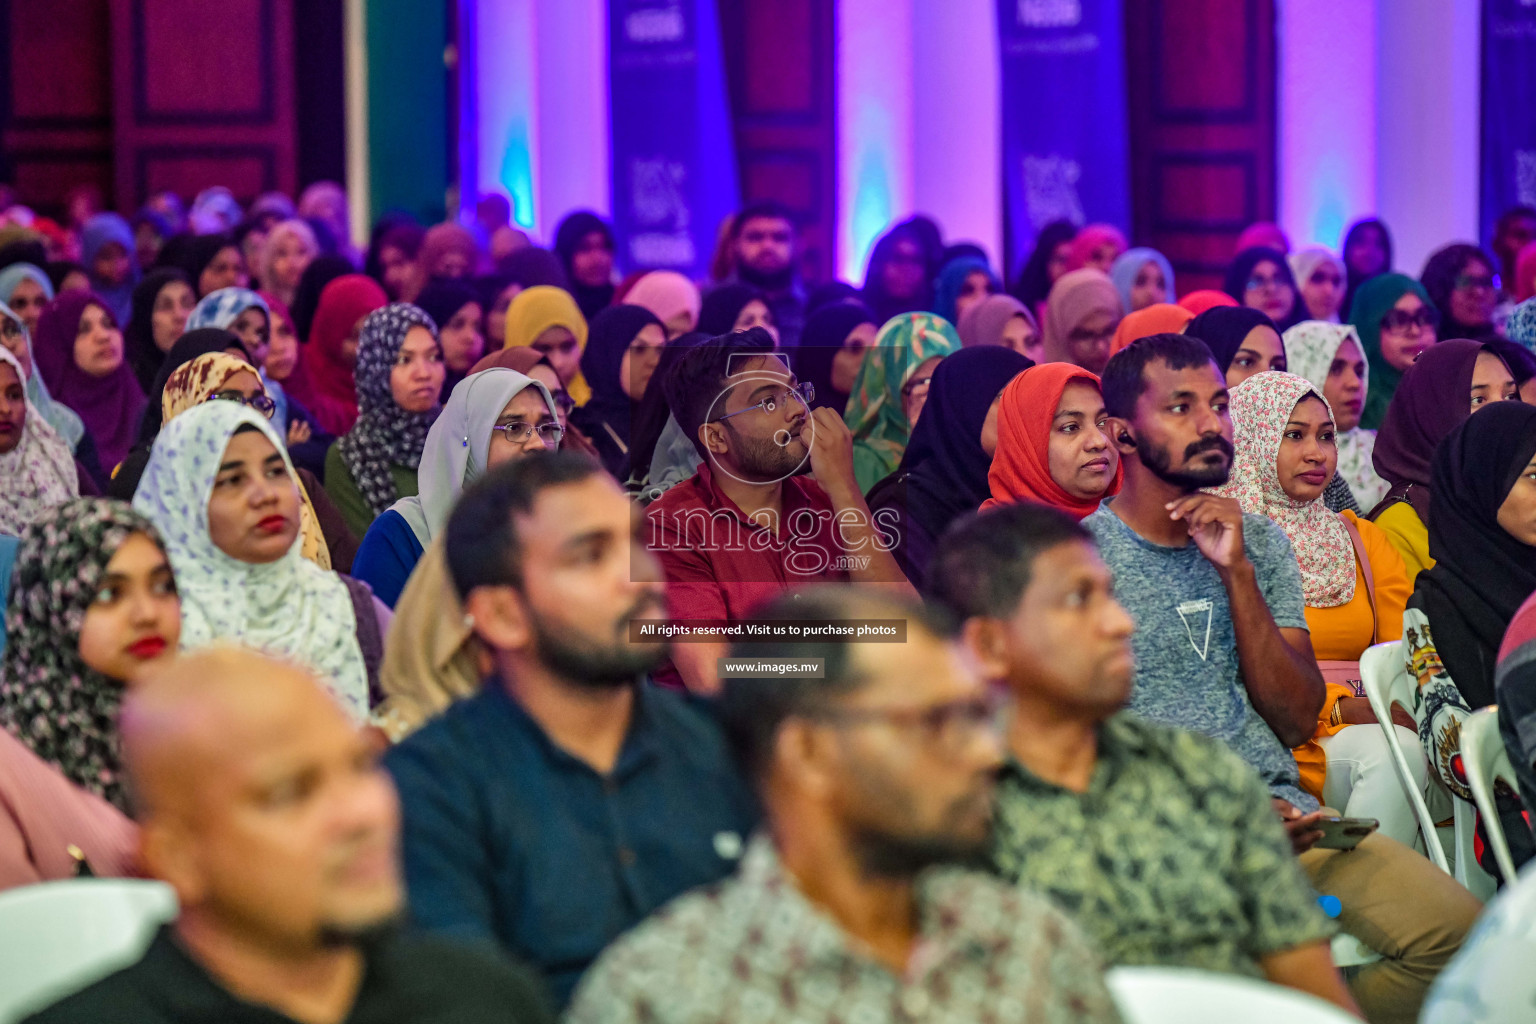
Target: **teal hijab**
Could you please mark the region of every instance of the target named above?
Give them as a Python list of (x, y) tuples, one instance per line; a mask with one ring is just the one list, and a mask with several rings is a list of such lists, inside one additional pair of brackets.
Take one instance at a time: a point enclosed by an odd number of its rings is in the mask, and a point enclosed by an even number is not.
[(1368, 362), (1370, 386), (1362, 413), (1361, 427), (1375, 430), (1382, 422), (1391, 399), (1404, 373), (1386, 362), (1381, 347), (1381, 320), (1405, 294), (1413, 291), (1430, 310), (1436, 308), (1424, 287), (1416, 280), (1400, 273), (1386, 273), (1370, 279), (1359, 287), (1349, 313), (1349, 323), (1355, 327)]

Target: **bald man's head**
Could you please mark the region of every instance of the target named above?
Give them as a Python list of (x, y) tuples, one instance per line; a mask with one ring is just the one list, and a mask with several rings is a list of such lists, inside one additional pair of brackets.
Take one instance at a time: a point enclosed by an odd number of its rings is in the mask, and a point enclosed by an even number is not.
[(239, 647), (219, 647), (175, 658), (145, 674), (124, 701), (120, 725), (126, 774), (143, 832), (143, 858), (150, 873), (175, 885), (185, 914), (249, 941), (261, 941), (293, 948), (356, 936), (393, 920), (403, 904), (395, 851), (399, 812), (394, 791), (361, 733), (307, 670)]

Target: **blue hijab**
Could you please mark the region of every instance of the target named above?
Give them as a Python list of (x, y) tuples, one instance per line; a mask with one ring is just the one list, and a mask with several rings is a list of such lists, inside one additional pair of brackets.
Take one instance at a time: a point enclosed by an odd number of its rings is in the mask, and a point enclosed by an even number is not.
[(1172, 303), (1176, 301), (1175, 279), (1173, 269), (1168, 259), (1160, 251), (1146, 247), (1136, 247), (1123, 252), (1114, 262), (1109, 272), (1110, 277), (1121, 297), (1124, 309), (1128, 312), (1135, 312), (1131, 299), (1131, 290), (1140, 271), (1149, 262), (1156, 263), (1162, 271), (1166, 289), (1165, 302)]
[[(132, 310), (132, 294), (140, 275), (133, 233), (126, 220), (116, 213), (106, 212), (94, 215), (86, 221), (81, 230), (81, 262), (86, 269), (93, 291), (106, 302), (118, 325), (123, 327), (130, 321)], [(129, 274), (120, 284), (111, 285), (96, 276), (94, 270), (94, 262), (101, 249), (112, 242), (122, 246), (128, 259)]]
[(993, 294), (1003, 290), (998, 278), (985, 260), (974, 256), (960, 256), (946, 264), (936, 280), (933, 311), (951, 324), (958, 324), (956, 306), (966, 280), (972, 273), (980, 272), (986, 274)]

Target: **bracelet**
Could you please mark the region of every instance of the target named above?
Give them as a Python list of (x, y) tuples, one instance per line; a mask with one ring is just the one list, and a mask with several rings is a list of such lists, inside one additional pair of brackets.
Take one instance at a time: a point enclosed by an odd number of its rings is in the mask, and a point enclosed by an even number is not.
[(1334, 703), (1329, 719), (1330, 726), (1338, 727), (1343, 725), (1342, 716), (1342, 706), (1341, 700)]

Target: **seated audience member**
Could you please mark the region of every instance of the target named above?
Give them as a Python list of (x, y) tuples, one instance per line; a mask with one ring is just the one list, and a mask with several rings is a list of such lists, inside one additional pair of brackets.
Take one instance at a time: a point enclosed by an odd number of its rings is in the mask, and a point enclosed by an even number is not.
[(181, 622), (175, 583), (159, 536), (152, 524), (120, 502), (85, 497), (49, 510), (22, 530), (8, 602), (9, 632), (0, 671), (0, 840), (0, 889), (75, 876), (79, 866), (69, 847), (78, 847), (94, 875), (121, 876), (133, 872), (134, 831), (122, 782), (116, 713), (126, 687), (136, 683), (147, 666), (176, 650)]
[(1428, 258), (1419, 279), (1441, 317), (1435, 335), (1440, 341), (1461, 338), (1480, 340), (1495, 333), (1493, 314), (1498, 301), (1497, 277), (1492, 258), (1477, 245), (1458, 243), (1441, 247)]
[(427, 433), (440, 410), (440, 398), (445, 372), (435, 324), (422, 310), (410, 304), (396, 303), (367, 315), (359, 333), (356, 374), (359, 414), (354, 426), (334, 444), (326, 459), (325, 487), (355, 536), (362, 538), (375, 518), (398, 500), (418, 494), (418, 470)]
[[(783, 204), (769, 200), (751, 203), (729, 221), (728, 252), (732, 268), (725, 283), (741, 283), (760, 290), (778, 333), (777, 337), (782, 347), (793, 348), (799, 344), (808, 312), (807, 297), (799, 272), (799, 247), (795, 217)], [(755, 323), (746, 326), (762, 326)]]
[(864, 358), (878, 335), (878, 325), (867, 308), (854, 299), (832, 303), (816, 310), (808, 316), (799, 346), (791, 358), (792, 367), (800, 378), (815, 385), (818, 404), (844, 416), (850, 396), (856, 385)]
[(270, 344), (271, 320), (270, 309), (257, 292), (244, 288), (223, 288), (209, 294), (199, 301), (187, 321), (187, 329), (220, 328), (235, 334), (251, 357), (253, 365), (263, 364)]
[[(360, 414), (355, 376), (361, 328), (366, 317), (389, 304), (384, 290), (370, 278), (360, 274), (343, 273), (325, 285), (319, 295), (307, 336), (303, 334), (302, 317), (295, 308), (296, 327), (306, 341), (301, 359), (302, 379), (295, 381), (292, 390), (311, 413), (324, 433), (339, 437), (351, 430)], [(325, 260), (321, 258), (306, 273), (306, 280)]]
[(1203, 343), (1181, 335), (1157, 335), (1139, 340), (1112, 360), (1103, 380), (1105, 402), (1125, 470), (1122, 492), (1086, 520), (1111, 571), (1118, 600), (1136, 611), (1136, 679), (1128, 709), (1151, 722), (1190, 729), (1224, 742), (1257, 771), (1268, 787), (1315, 890), (1341, 899), (1340, 926), (1385, 956), (1353, 977), (1352, 991), (1370, 1020), (1413, 1021), (1427, 984), (1455, 951), (1477, 911), (1477, 900), (1427, 860), (1385, 836), (1371, 835), (1352, 852), (1313, 850), (1319, 803), (1300, 787), (1299, 769), (1289, 750), (1312, 737), (1326, 693), (1308, 632), (1300, 570), (1282, 528), (1261, 515), (1244, 515), (1237, 501), (1199, 490), (1227, 483), (1233, 452), (1226, 383)]
[(842, 417), (852, 435), (855, 476), (862, 493), (896, 469), (931, 385), (932, 373), (942, 358), (962, 347), (952, 325), (931, 313), (904, 313), (888, 321), (878, 333), (872, 346), (866, 350)]
[(387, 214), (373, 227), (373, 239), (363, 271), (384, 288), (388, 296), (387, 301), (414, 301), (427, 281), (421, 274), (418, 258), (426, 231), (406, 214), (398, 215), (399, 219), (391, 221), (391, 215)]
[(132, 230), (121, 216), (113, 212), (103, 212), (90, 217), (82, 226), (80, 232), (80, 261), (87, 271), (91, 290), (106, 301), (114, 320), (120, 324), (128, 322), (131, 312), (133, 290), (139, 279), (139, 267), (133, 256), (136, 248)]
[(674, 271), (652, 271), (641, 276), (620, 300), (623, 304), (639, 306), (650, 311), (663, 326), (669, 341), (694, 330), (698, 324), (702, 306), (699, 290), (687, 277)]
[[(132, 465), (132, 454), (137, 454), (139, 447), (151, 445), (164, 423), (165, 391), (171, 376), (197, 358), (205, 354), (222, 353), (253, 366), (250, 355), (239, 338), (225, 329), (205, 328), (183, 334), (166, 355), (148, 393), (148, 402), (139, 426), (138, 441), (133, 452), (123, 466), (123, 471)], [(113, 477), (114, 486), (121, 471)]]
[(1140, 337), (1158, 333), (1183, 333), (1185, 328), (1193, 318), (1193, 314), (1182, 306), (1166, 303), (1156, 303), (1142, 308), (1127, 315), (1118, 325), (1111, 343), (1112, 354), (1121, 350)]
[(1215, 307), (1192, 318), (1181, 333), (1200, 339), (1210, 350), (1216, 364), (1223, 372), (1229, 389), (1254, 374), (1268, 370), (1286, 371), (1287, 367), (1287, 354), (1280, 331), (1273, 320), (1260, 309), (1246, 307)]
[(1307, 317), (1306, 309), (1283, 251), (1264, 245), (1256, 245), (1240, 250), (1228, 268), (1225, 276), (1223, 290), (1243, 307), (1263, 312), (1280, 332)]
[(122, 332), (104, 302), (89, 292), (77, 291), (62, 294), (43, 311), (32, 348), (35, 370), (40, 373), (51, 395), (79, 415), (92, 442), (100, 469), (106, 475), (94, 481), (99, 488), (129, 451), (147, 401), (124, 357)]
[[(1284, 530), (1300, 568), (1307, 627), (1320, 668), (1324, 667), (1328, 690), (1313, 738), (1294, 750), (1304, 790), (1347, 816), (1379, 819), (1382, 833), (1412, 848), (1419, 834), (1418, 822), (1400, 787), (1392, 756), (1368, 700), (1351, 680), (1359, 680), (1358, 663), (1367, 646), (1401, 639), (1403, 611), (1411, 591), (1400, 556), (1380, 528), (1350, 512), (1335, 514), (1322, 502), (1326, 484), (1337, 470), (1332, 409), (1305, 378), (1267, 370), (1232, 388), (1230, 410), (1236, 450), (1228, 483), (1214, 492), (1236, 500), (1244, 512), (1266, 516)], [(1427, 765), (1417, 753), (1415, 722), (1401, 709), (1394, 714), (1417, 786), (1423, 791), (1428, 781)]]
[(879, 323), (885, 323), (903, 314), (931, 309), (933, 304), (932, 280), (939, 268), (933, 264), (938, 255), (937, 246), (929, 244), (921, 227), (911, 220), (894, 226), (877, 240), (871, 252), (861, 298)]
[(1426, 526), (1432, 506), (1431, 467), (1435, 453), (1445, 438), (1474, 412), (1513, 396), (1513, 377), (1495, 353), (1477, 342), (1457, 339), (1432, 345), (1404, 374), (1377, 435), (1371, 461), (1378, 475), (1390, 486), (1385, 497), (1369, 514), (1373, 522), (1385, 531), (1403, 559), (1410, 582), (1435, 563), (1435, 554), (1430, 550)]
[(370, 525), (357, 554), (354, 576), (369, 584), (378, 598), (392, 608), (411, 573), (425, 550), (445, 528), (452, 506), (465, 487), (489, 469), (530, 452), (559, 449), (562, 433), (556, 407), (542, 384), (512, 370), (493, 368), (468, 376), (457, 385), (425, 438), (419, 473), (420, 493), (397, 500)]
[(1382, 426), (1391, 400), (1403, 376), (1421, 354), (1435, 344), (1440, 315), (1423, 286), (1406, 275), (1382, 272), (1360, 284), (1348, 309), (1348, 322), (1356, 328), (1369, 365), (1372, 385), (1367, 395), (1361, 423), (1365, 427), (1374, 430)]
[(34, 263), (25, 261), (11, 264), (0, 270), (0, 302), (10, 307), (23, 321), (30, 336), (36, 337), (42, 311), (56, 296), (56, 292), (46, 272)]
[(459, 224), (445, 221), (427, 229), (417, 256), (418, 274), (423, 284), (434, 279), (469, 279), (475, 273), (480, 262), (480, 252), (471, 233)]
[[(756, 329), (711, 340), (687, 352), (665, 384), (670, 406), (703, 460), (695, 475), (667, 491), (648, 507), (648, 545), (665, 572), (667, 602), (672, 618), (735, 622), (784, 588), (820, 581), (905, 581), (855, 479), (849, 430), (830, 409), (809, 407), (813, 399), (775, 351), (766, 333)], [(717, 687), (716, 662), (725, 650), (720, 644), (688, 643), (675, 646), (672, 659), (683, 683), (694, 691), (711, 692)]]
[(1340, 315), (1348, 316), (1352, 309), (1354, 299), (1363, 285), (1373, 278), (1393, 271), (1393, 247), (1390, 235), (1385, 223), (1375, 217), (1355, 221), (1346, 232), (1341, 250), (1347, 273), (1347, 287)]
[(1346, 270), (1342, 260), (1326, 248), (1309, 247), (1289, 255), (1288, 262), (1301, 295), (1304, 319), (1339, 324), (1345, 288)]
[(1499, 708), (1500, 731), (1517, 778), (1519, 795), (1526, 808), (1536, 807), (1536, 670), (1536, 591), (1520, 607), (1512, 618), (1499, 650), (1495, 676), (1495, 694)]
[(530, 347), (547, 358), (578, 407), (583, 405), (591, 398), (591, 390), (581, 371), (581, 358), (589, 337), (588, 324), (570, 294), (562, 288), (546, 285), (525, 288), (513, 299), (505, 315), (504, 348)]
[(445, 373), (442, 395), (444, 400), (485, 354), (486, 341), (481, 329), (484, 318), (479, 292), (466, 282), (454, 280), (433, 280), (421, 291), (413, 302), (428, 315), (438, 327), (438, 337), (442, 348)]
[(756, 817), (749, 792), (730, 765), (714, 721), (681, 695), (655, 687), (642, 677), (664, 658), (667, 642), (630, 640), (630, 620), (664, 615), (659, 570), (642, 545), (632, 507), (619, 486), (587, 458), (553, 452), (531, 456), (494, 470), (464, 493), (448, 523), (446, 551), (454, 586), (495, 666), (478, 695), (460, 701), (390, 751), (385, 760), (400, 790), (404, 817), (403, 851), (413, 919), (431, 932), (498, 943), (542, 970), (562, 1003), (592, 959), (618, 935), (679, 892), (726, 875)]
[(575, 409), (575, 405), (559, 375), (547, 357), (532, 348), (500, 349), (485, 356), (472, 367), (472, 374), (495, 367), (510, 369), (523, 374), (544, 385), (555, 404), (560, 425), (565, 429), (560, 450), (577, 452), (594, 459), (598, 458), (596, 448), (572, 421), (571, 416)]
[(1536, 353), (1516, 341), (1499, 338), (1494, 338), (1485, 342), (1495, 354), (1499, 356), (1510, 370), (1516, 386), (1517, 398), (1527, 404), (1536, 404)]
[(986, 296), (972, 306), (955, 326), (963, 347), (1000, 346), (1012, 350), (1037, 363), (1041, 358), (1041, 338), (1035, 319), (1022, 302), (1008, 294), (995, 294)]
[(168, 422), (158, 437), (134, 500), (134, 507), (155, 523), (165, 537), (183, 603), (183, 645), (190, 650), (222, 640), (237, 641), (270, 654), (290, 657), (319, 673), (341, 703), (357, 720), (366, 717), (385, 629), (367, 586), (324, 570), (302, 556), (301, 500), (290, 460), (269, 422), (255, 410), (234, 402), (214, 401), (196, 406)]
[(1058, 219), (1046, 224), (1036, 235), (1033, 248), (1010, 293), (1020, 300), (1038, 321), (1043, 319), (1043, 310), (1049, 290), (1056, 280), (1066, 272), (1068, 251), (1079, 230), (1070, 220)]
[(611, 226), (597, 214), (585, 209), (567, 214), (557, 227), (552, 248), (569, 279), (570, 290), (583, 314), (589, 321), (600, 311), (612, 304), (615, 288), (613, 279), (616, 244)]
[(1109, 433), (1099, 377), (1071, 364), (1053, 363), (1033, 367), (1014, 377), (998, 397), (997, 442), (988, 473), (989, 495), (979, 507), (984, 510), (1024, 501), (1047, 504), (1080, 520), (1094, 512), (1104, 498), (1118, 492), (1122, 476), (1121, 460)]
[(25, 390), (26, 374), (21, 362), (7, 349), (0, 347), (0, 533), (19, 534), (24, 526), (38, 515), (77, 496), (79, 492), (79, 470), (67, 444), (30, 401)]
[(275, 295), (285, 306), (293, 302), (299, 283), (310, 262), (320, 254), (319, 245), (314, 232), (307, 222), (289, 215), (287, 219), (279, 220), (269, 232), (263, 250), (263, 257), (258, 268), (261, 287)]
[(180, 268), (192, 283), (199, 298), (225, 287), (246, 287), (250, 281), (241, 248), (228, 233), (208, 234), (182, 234), (169, 239), (163, 248), (158, 259), (160, 265)]
[(1111, 353), (1111, 344), (1117, 327), (1125, 313), (1117, 289), (1105, 273), (1093, 266), (1065, 273), (1051, 288), (1043, 320), (1042, 347), (1042, 362), (1062, 362), (1074, 364), (1096, 374), (1101, 373)]
[[(1309, 381), (1328, 404), (1334, 415), (1338, 461), (1337, 477), (1342, 478), (1359, 507), (1349, 511), (1360, 512), (1373, 509), (1385, 495), (1389, 486), (1375, 471), (1371, 458), (1378, 432), (1359, 426), (1370, 389), (1369, 367), (1355, 327), (1309, 320), (1290, 328), (1282, 337), (1289, 371)], [(1332, 511), (1344, 511), (1329, 504)]]
[(728, 678), (718, 707), (740, 765), (752, 777), (765, 809), (767, 827), (751, 840), (733, 877), (675, 901), (614, 944), (588, 973), (568, 1014), (572, 1024), (738, 1020), (1118, 1021), (1120, 1017), (1104, 985), (1098, 953), (1065, 915), (1041, 897), (955, 862), (975, 862), (987, 847), (999, 753), (986, 688), (918, 608), (830, 587), (776, 599), (764, 614), (781, 619), (900, 618), (908, 625), (901, 644), (739, 644), (731, 653), (746, 657), (819, 657), (825, 661), (825, 679)]
[(140, 854), (146, 873), (173, 886), (179, 901), (179, 917), (160, 931), (139, 961), (30, 1018), (31, 1024), (70, 1024), (107, 1020), (185, 1022), (249, 1020), (478, 1022), (491, 1020), (548, 1022), (552, 1019), (538, 982), (528, 973), (487, 952), (398, 931), (404, 903), (397, 859), (398, 803), (364, 736), (332, 703), (312, 675), (288, 663), (232, 647), (185, 656), (155, 670), (125, 699), (122, 721), (124, 758), (141, 820)]
[(151, 385), (166, 355), (174, 343), (186, 330), (187, 321), (196, 304), (194, 293), (185, 273), (175, 268), (163, 268), (149, 272), (134, 289), (131, 318), (124, 330), (125, 354), (139, 384), (148, 396), (151, 392)]
[(1010, 381), (1033, 365), (1027, 358), (1009, 349), (991, 345), (965, 349), (943, 359), (935, 369), (927, 403), (896, 472), (875, 485), (868, 496), (869, 509), (896, 543), (891, 552), (907, 578), (920, 586), (937, 540), (953, 520), (978, 506), (988, 495), (988, 473), (999, 444), (999, 411), (1001, 397)]
[(1328, 942), (1335, 929), (1319, 909), (1261, 780), (1224, 744), (1194, 732), (1153, 724), (1123, 711), (1131, 696), (1133, 619), (1115, 599), (1111, 578), (1086, 528), (1060, 511), (1026, 502), (974, 516), (945, 536), (935, 558), (930, 600), (951, 616), (988, 682), (1005, 684), (1011, 694), (1005, 763), (998, 790), (992, 857), (999, 874), (1049, 898), (1073, 916), (1112, 964), (1183, 967), (1260, 977), (1316, 995), (1354, 1012), (1354, 1003), (1331, 960)]
[(1123, 233), (1111, 224), (1093, 223), (1087, 225), (1078, 232), (1067, 248), (1065, 271), (1070, 272), (1085, 268), (1095, 269), (1107, 275), (1116, 260), (1128, 250), (1128, 243)]
[(1276, 223), (1259, 221), (1249, 224), (1238, 236), (1234, 249), (1238, 254), (1255, 247), (1266, 247), (1285, 255), (1291, 252), (1291, 243), (1285, 232)]
[(605, 309), (592, 318), (587, 344), (580, 357), (581, 374), (592, 392), (588, 402), (573, 414), (573, 418), (598, 450), (604, 468), (617, 479), (624, 480), (628, 475), (634, 417), (637, 405), (655, 373), (668, 338), (660, 321), (645, 307), (626, 304)]
[(935, 280), (933, 313), (952, 324), (957, 325), (966, 313), (987, 297), (1002, 292), (1001, 283), (985, 259), (974, 255), (962, 255), (947, 261)]
[(68, 446), (72, 454), (93, 477), (98, 474), (89, 467), (97, 462), (93, 443), (87, 438), (84, 424), (80, 416), (51, 396), (32, 358), (31, 332), (20, 315), (0, 301), (0, 346), (14, 356), (21, 367), (23, 384), (27, 400), (52, 427)]
[(1152, 248), (1138, 247), (1126, 251), (1116, 258), (1107, 272), (1121, 297), (1123, 307), (1128, 315), (1152, 305), (1172, 303), (1177, 293), (1172, 265), (1162, 253)]
[[(647, 387), (633, 413), (630, 448), (626, 466), (625, 488), (643, 506), (654, 500), (671, 487), (692, 476), (702, 461), (691, 439), (685, 436), (668, 404), (665, 391), (665, 381), (688, 350), (712, 340), (709, 336), (695, 332), (669, 342), (662, 350)], [(797, 352), (790, 358), (798, 365), (808, 354)]]
[(1236, 307), (1240, 305), (1238, 301), (1224, 292), (1211, 289), (1201, 289), (1189, 293), (1180, 298), (1177, 304), (1189, 311), (1192, 316), (1197, 316), (1209, 309), (1219, 307)]
[[(697, 331), (712, 337), (760, 326), (773, 337), (776, 345), (781, 341), (780, 332), (762, 291), (748, 284), (725, 284), (714, 289), (704, 296), (698, 317)], [(632, 292), (628, 301), (633, 302)]]

